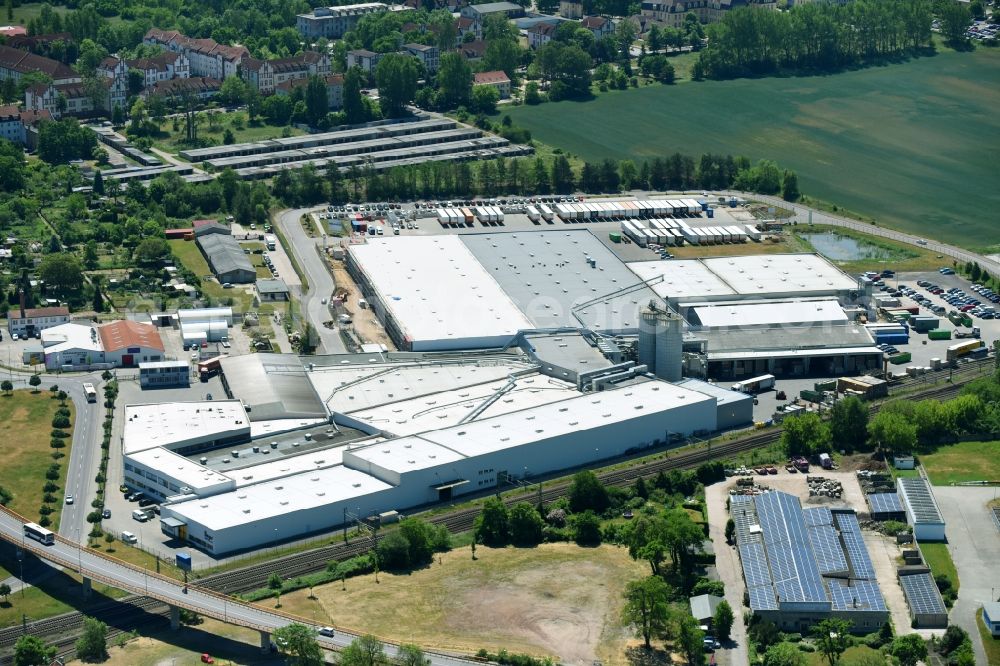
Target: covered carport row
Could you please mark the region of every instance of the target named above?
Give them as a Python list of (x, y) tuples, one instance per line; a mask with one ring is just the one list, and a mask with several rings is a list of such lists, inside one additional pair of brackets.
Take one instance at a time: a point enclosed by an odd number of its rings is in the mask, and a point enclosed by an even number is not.
[(788, 350), (759, 350), (708, 352), (708, 376), (719, 378), (735, 378), (765, 374), (773, 374), (777, 376), (807, 376), (811, 374), (831, 375), (860, 373), (880, 367), (882, 352), (875, 347), (849, 347), (845, 348), (792, 349)]

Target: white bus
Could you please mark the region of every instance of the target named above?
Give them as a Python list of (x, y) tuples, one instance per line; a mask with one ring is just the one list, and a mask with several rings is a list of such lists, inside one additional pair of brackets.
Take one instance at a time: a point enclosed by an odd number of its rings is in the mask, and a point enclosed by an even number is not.
[(35, 523), (29, 523), (25, 523), (23, 528), (25, 536), (40, 542), (44, 545), (53, 545), (55, 541), (55, 537), (54, 533), (46, 529)]
[(87, 400), (90, 403), (97, 403), (97, 393), (95, 388), (92, 384), (88, 383), (83, 383), (83, 390)]

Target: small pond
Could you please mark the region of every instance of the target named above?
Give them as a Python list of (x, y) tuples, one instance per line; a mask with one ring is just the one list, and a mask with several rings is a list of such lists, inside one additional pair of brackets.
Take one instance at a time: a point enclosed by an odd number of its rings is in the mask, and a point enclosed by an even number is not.
[(799, 235), (811, 244), (819, 254), (831, 260), (838, 261), (850, 261), (870, 259), (881, 260), (887, 260), (896, 258), (896, 253), (891, 250), (860, 240), (830, 232), (821, 233), (807, 233)]

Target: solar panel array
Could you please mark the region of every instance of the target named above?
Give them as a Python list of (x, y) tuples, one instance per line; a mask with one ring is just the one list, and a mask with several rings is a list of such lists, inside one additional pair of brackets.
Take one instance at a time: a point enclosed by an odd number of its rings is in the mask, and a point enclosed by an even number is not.
[(808, 527), (812, 527), (820, 525), (833, 525), (832, 513), (829, 508), (825, 507), (808, 508), (802, 511), (804, 522)]
[(773, 578), (782, 588), (778, 590), (780, 601), (811, 602), (826, 602), (827, 598), (816, 562), (812, 554), (798, 498), (785, 493), (769, 492), (757, 497), (756, 506)]
[(867, 496), (873, 514), (898, 513), (903, 513), (903, 508), (897, 493), (874, 493)]
[[(737, 528), (737, 541), (752, 610), (779, 610), (784, 602), (829, 603), (834, 611), (886, 611), (885, 603), (877, 584), (874, 568), (868, 555), (856, 516), (853, 512), (820, 507), (803, 510), (797, 497), (786, 493), (771, 491), (755, 497), (735, 495), (731, 501), (731, 513)], [(824, 578), (823, 574), (845, 576), (849, 579)], [(758, 525), (760, 529), (751, 533), (751, 527)]]
[(840, 532), (842, 542), (851, 566), (851, 578), (866, 580), (876, 580), (876, 575), (861, 533), (859, 524), (855, 514), (851, 513), (838, 513), (834, 515), (835, 523)]
[(810, 542), (821, 574), (848, 572), (848, 563), (840, 544), (836, 530), (830, 525), (819, 525), (809, 529)]
[(886, 611), (887, 607), (876, 582), (867, 580), (844, 581), (836, 580), (828, 580), (828, 587), (834, 610), (853, 610)]
[(946, 614), (947, 612), (931, 573), (900, 576), (900, 583), (909, 606), (913, 615), (926, 614)]
[(772, 582), (772, 578), (766, 557), (763, 544), (757, 543), (750, 543), (739, 546), (740, 555), (748, 588), (765, 585), (770, 586)]
[(916, 522), (935, 523), (943, 523), (943, 519), (938, 508), (929, 485), (925, 479), (917, 477), (907, 477), (898, 479), (899, 488), (903, 496), (902, 500), (908, 504)]

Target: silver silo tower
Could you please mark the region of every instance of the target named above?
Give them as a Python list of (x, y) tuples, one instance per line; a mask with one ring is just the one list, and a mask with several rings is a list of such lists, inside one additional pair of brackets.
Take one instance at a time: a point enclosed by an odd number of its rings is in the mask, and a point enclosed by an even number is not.
[(638, 343), (638, 362), (646, 365), (657, 377), (667, 381), (679, 381), (682, 377), (682, 349), (683, 335), (681, 317), (652, 300), (641, 310)]

